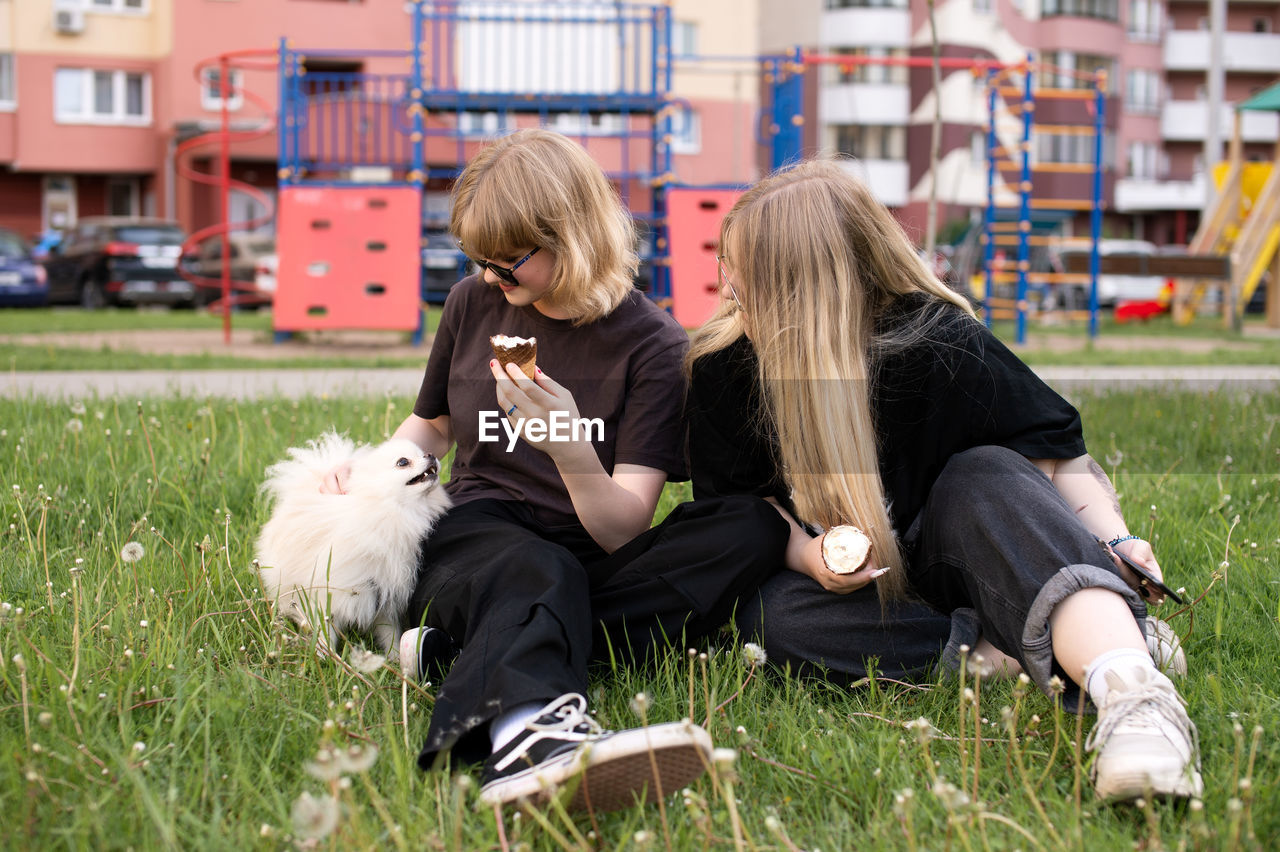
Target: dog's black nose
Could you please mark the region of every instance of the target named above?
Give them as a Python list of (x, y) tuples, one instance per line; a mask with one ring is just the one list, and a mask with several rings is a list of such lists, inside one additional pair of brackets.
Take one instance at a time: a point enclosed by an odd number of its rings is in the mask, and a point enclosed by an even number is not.
[(426, 473), (429, 475), (437, 474), (439, 469), (439, 464), (436, 458), (432, 454), (427, 454), (427, 464)]

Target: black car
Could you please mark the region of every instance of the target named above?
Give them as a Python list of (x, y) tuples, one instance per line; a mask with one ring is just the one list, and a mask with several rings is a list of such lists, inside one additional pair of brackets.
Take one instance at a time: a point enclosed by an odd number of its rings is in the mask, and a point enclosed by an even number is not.
[(47, 302), (48, 290), (45, 269), (34, 261), (31, 246), (16, 232), (6, 229), (0, 229), (0, 306), (43, 306)]
[(453, 285), (467, 275), (469, 262), (455, 240), (447, 231), (430, 229), (423, 232), (422, 241), (422, 301), (432, 304), (442, 304)]
[(181, 276), (178, 267), (185, 234), (176, 223), (163, 220), (132, 217), (89, 217), (79, 221), (45, 262), (49, 283), (49, 300), (55, 303), (77, 303), (90, 310), (111, 304), (137, 304), (150, 303), (192, 305), (195, 299), (194, 285)]

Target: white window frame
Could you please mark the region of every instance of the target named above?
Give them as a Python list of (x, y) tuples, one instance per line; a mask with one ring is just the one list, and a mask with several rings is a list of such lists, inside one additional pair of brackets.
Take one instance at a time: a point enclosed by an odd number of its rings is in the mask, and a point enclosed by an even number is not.
[[(152, 81), (150, 73), (120, 69), (100, 69), (76, 67), (57, 67), (55, 71), (55, 83), (53, 92), (55, 121), (60, 124), (78, 124), (145, 127), (152, 125)], [(80, 75), (82, 110), (78, 114), (64, 111), (58, 101), (57, 75), (63, 72), (75, 72)], [(96, 73), (108, 73), (112, 75), (112, 98), (113, 108), (110, 114), (95, 112), (94, 79)], [(131, 74), (142, 78), (142, 101), (143, 113), (139, 115), (130, 115), (125, 112), (127, 100), (127, 79)]]
[(127, 0), (78, 0), (60, 0), (59, 6), (64, 8), (78, 6), (88, 12), (119, 15), (140, 16), (150, 14), (150, 0), (137, 0), (138, 6), (129, 5)]
[[(214, 75), (220, 72), (220, 67), (203, 67), (200, 75), (201, 107), (207, 111), (222, 111), (222, 97), (211, 95)], [(229, 77), (232, 93), (226, 106), (229, 111), (238, 111), (243, 105), (243, 71), (239, 69), (230, 69)]]
[(10, 112), (16, 110), (17, 102), (16, 59), (14, 52), (0, 52), (0, 112)]
[(695, 155), (702, 152), (700, 115), (692, 106), (677, 104), (671, 113), (670, 130), (670, 150), (672, 154), (687, 155)]
[(698, 53), (698, 45), (699, 27), (696, 21), (678, 20), (673, 23), (671, 52), (673, 57), (680, 58), (696, 57)]
[(1161, 99), (1161, 74), (1153, 69), (1131, 68), (1126, 72), (1124, 99), (1124, 110), (1134, 114), (1152, 115), (1159, 112)]

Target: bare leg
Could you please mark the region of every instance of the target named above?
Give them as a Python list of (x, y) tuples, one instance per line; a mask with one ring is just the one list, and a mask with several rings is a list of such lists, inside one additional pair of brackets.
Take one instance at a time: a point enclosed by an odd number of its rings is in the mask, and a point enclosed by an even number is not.
[(1013, 678), (1024, 671), (1018, 660), (1002, 652), (984, 637), (980, 637), (973, 650), (971, 656), (972, 664), (971, 671), (977, 676), (984, 679), (993, 677), (998, 678)]
[(1072, 594), (1056, 606), (1050, 616), (1050, 624), (1053, 652), (1056, 659), (1072, 680), (1083, 687), (1085, 667), (1105, 652), (1121, 648), (1133, 648), (1149, 654), (1145, 639), (1124, 599), (1114, 592), (1099, 587), (1089, 587)]

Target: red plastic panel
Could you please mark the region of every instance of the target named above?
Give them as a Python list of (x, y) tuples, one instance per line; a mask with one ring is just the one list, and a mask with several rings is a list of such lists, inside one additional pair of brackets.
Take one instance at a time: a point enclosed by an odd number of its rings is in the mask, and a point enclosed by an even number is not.
[(280, 331), (337, 329), (415, 330), (420, 316), (420, 266), (421, 197), (418, 189), (406, 186), (370, 187), (285, 187), (279, 191), (277, 226), (279, 269), (273, 311), (273, 326)]
[(719, 301), (716, 259), (721, 221), (742, 193), (738, 190), (674, 188), (667, 191), (672, 307), (673, 316), (686, 328), (698, 327), (715, 312)]

